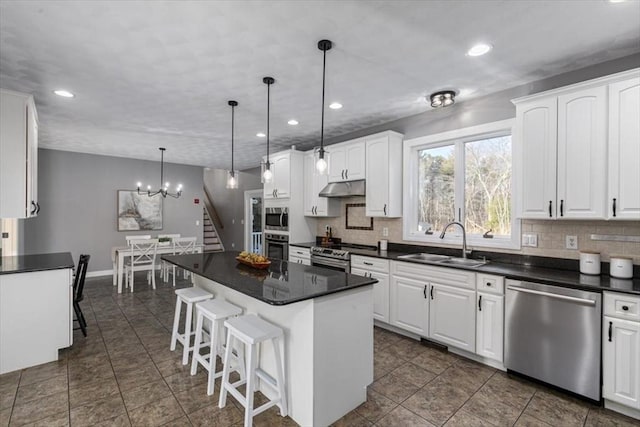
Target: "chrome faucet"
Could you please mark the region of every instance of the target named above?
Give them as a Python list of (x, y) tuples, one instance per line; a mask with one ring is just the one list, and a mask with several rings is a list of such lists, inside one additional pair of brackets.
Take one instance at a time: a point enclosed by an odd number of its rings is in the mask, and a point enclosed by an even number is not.
[(467, 257), (466, 233), (465, 228), (462, 223), (461, 223), (457, 221), (453, 221), (449, 223), (443, 228), (442, 234), (441, 232), (440, 237), (440, 239), (444, 239), (446, 231), (450, 226), (455, 224), (459, 226), (462, 230), (463, 241), (462, 244), (462, 257), (466, 259)]

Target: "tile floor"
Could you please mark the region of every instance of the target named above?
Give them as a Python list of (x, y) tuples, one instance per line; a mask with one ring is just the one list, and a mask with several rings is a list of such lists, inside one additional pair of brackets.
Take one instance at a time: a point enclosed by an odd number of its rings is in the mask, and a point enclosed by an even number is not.
[[(85, 300), (82, 305), (89, 327), (89, 335), (86, 339), (76, 330), (73, 348), (63, 350), (59, 361), (0, 376), (0, 426), (138, 426), (242, 426), (243, 414), (232, 399), (223, 410), (217, 408), (218, 381), (214, 397), (206, 396), (206, 376), (202, 368), (192, 378), (187, 367), (181, 366), (180, 351), (169, 352), (170, 334), (174, 310), (174, 289), (158, 280), (158, 290), (150, 290), (140, 277), (135, 293), (116, 294), (109, 278), (87, 279)], [(426, 346), (387, 331), (375, 328), (375, 382), (370, 386), (367, 402), (337, 422), (335, 426), (564, 426), (639, 426), (640, 422), (582, 402), (540, 386), (512, 378), (496, 370)], [(279, 417), (275, 407), (255, 418), (255, 426), (296, 426), (292, 419)], [(184, 280), (180, 286), (189, 286)]]

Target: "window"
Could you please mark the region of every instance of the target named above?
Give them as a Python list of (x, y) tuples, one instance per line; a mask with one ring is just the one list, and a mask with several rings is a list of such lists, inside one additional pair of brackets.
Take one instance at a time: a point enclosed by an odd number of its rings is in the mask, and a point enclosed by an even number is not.
[(511, 120), (503, 121), (405, 141), (404, 156), (404, 177), (405, 181), (404, 208), (406, 214), (404, 220), (404, 239), (436, 243), (459, 243), (463, 232), (459, 227), (449, 227), (444, 240), (438, 238), (446, 225), (455, 220), (465, 225), (469, 246), (519, 248), (519, 221), (515, 220), (513, 213)]

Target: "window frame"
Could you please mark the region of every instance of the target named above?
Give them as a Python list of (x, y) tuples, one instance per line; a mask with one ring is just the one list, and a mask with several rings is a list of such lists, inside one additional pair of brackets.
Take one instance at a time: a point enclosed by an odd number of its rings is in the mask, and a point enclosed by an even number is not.
[(512, 190), (511, 209), (512, 222), (510, 239), (497, 237), (490, 239), (483, 238), (476, 234), (467, 236), (467, 243), (469, 247), (510, 249), (521, 249), (521, 221), (516, 216), (516, 210), (518, 194), (514, 191), (516, 187), (515, 155), (516, 143), (514, 139), (514, 130), (515, 118), (474, 126), (420, 137), (404, 141), (403, 148), (403, 210), (405, 214), (403, 218), (403, 240), (442, 245), (462, 245), (462, 234), (459, 227), (450, 227), (444, 239), (439, 239), (439, 230), (434, 230), (434, 234), (428, 235), (417, 231), (415, 226), (418, 222), (418, 188), (419, 158), (418, 154), (420, 150), (440, 147), (454, 144), (455, 160), (455, 189), (454, 202), (456, 211), (460, 209), (464, 210), (465, 173), (459, 173), (465, 171), (465, 143), (499, 136), (512, 135), (512, 165), (511, 186)]

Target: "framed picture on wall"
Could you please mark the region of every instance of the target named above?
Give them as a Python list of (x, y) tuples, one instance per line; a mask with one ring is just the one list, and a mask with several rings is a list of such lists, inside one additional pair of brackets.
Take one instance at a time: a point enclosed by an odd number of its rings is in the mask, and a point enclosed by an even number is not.
[(162, 207), (163, 198), (159, 196), (154, 197), (150, 197), (145, 194), (138, 194), (136, 190), (118, 190), (117, 219), (118, 217), (118, 231), (153, 230), (162, 230), (163, 226)]

